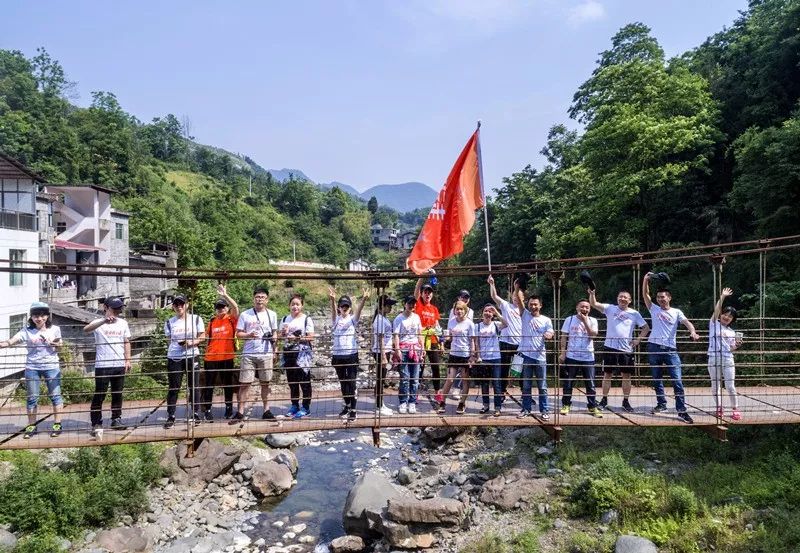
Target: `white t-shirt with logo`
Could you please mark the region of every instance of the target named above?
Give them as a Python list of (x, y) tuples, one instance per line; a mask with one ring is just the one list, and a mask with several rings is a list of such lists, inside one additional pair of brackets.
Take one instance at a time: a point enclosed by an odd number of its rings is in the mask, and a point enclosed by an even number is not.
[(652, 303), (649, 310), (652, 318), (652, 330), (649, 336), (648, 342), (670, 348), (677, 349), (676, 342), (676, 336), (679, 324), (687, 319), (681, 310), (674, 308), (670, 308), (665, 310), (655, 303)]
[(249, 333), (255, 330), (256, 334), (255, 337), (243, 339), (242, 355), (263, 355), (272, 353), (273, 349), (270, 339), (273, 335), (273, 331), (277, 331), (277, 316), (275, 312), (269, 309), (257, 313), (252, 307), (240, 314), (237, 324), (237, 331), (242, 331)]
[(337, 315), (332, 328), (332, 347), (331, 354), (339, 356), (350, 355), (357, 353), (358, 347), (356, 333), (357, 322), (351, 313), (345, 316)]
[(475, 324), (475, 330), (479, 338), (480, 354), (481, 359), (485, 361), (499, 361), (500, 357), (500, 338), (502, 329), (498, 329), (498, 322), (492, 321), (487, 325), (482, 321)]
[(413, 312), (407, 317), (404, 312), (398, 315), (394, 320), (392, 325), (393, 333), (398, 336), (398, 341), (401, 349), (407, 349), (413, 345), (419, 346), (420, 342), (420, 335), (422, 331), (422, 326), (420, 316)]
[(605, 304), (600, 303), (599, 306), (607, 318), (607, 323), (606, 336), (604, 344), (607, 347), (616, 350), (626, 352), (632, 352), (632, 338), (634, 331), (634, 326), (639, 329), (647, 324), (639, 312), (631, 308), (621, 309), (617, 305)]
[(451, 339), (450, 354), (461, 357), (469, 357), (472, 352), (472, 337), (476, 336), (475, 325), (470, 319), (466, 318), (460, 322), (454, 318), (449, 320), (448, 325), (447, 334)]
[(521, 317), (518, 308), (514, 305), (504, 300), (500, 299), (499, 308), (507, 326), (501, 329), (500, 341), (519, 346), (522, 332)]
[(293, 344), (297, 343), (288, 341), (288, 336), (293, 336), (298, 330), (304, 336), (314, 332), (314, 324), (313, 319), (304, 313), (302, 313), (295, 317), (290, 313), (283, 318), (281, 322), (281, 330), (285, 330), (287, 338), (286, 344)]
[(722, 325), (720, 321), (717, 320), (709, 322), (709, 339), (708, 356), (719, 356), (729, 358), (733, 358), (733, 352), (731, 348), (735, 343), (736, 338), (735, 331), (728, 326)]
[[(593, 341), (582, 321), (577, 316), (573, 315), (565, 319), (561, 329), (561, 333), (568, 333), (568, 339), (566, 357), (576, 361), (594, 361), (594, 352)], [(598, 329), (598, 322), (596, 318), (592, 317), (588, 317), (588, 322), (589, 328), (596, 333)]]
[(112, 323), (104, 323), (93, 331), (96, 346), (95, 369), (100, 368), (118, 368), (124, 366), (125, 356), (125, 342), (131, 338), (131, 333), (127, 321), (123, 319), (118, 318)]
[(14, 341), (21, 341), (25, 342), (27, 349), (26, 368), (37, 370), (46, 370), (59, 369), (59, 361), (57, 349), (51, 345), (46, 345), (46, 341), (55, 341), (61, 338), (61, 334), (60, 327), (54, 325), (49, 328), (43, 328), (41, 331), (36, 328), (30, 329), (26, 327), (19, 331), (12, 339)]
[[(474, 320), (474, 311), (473, 309), (468, 307), (467, 312), (464, 318), (471, 321)], [(456, 320), (457, 318), (455, 313), (454, 308), (451, 308), (449, 312), (448, 320)]]
[(193, 315), (186, 313), (184, 317), (179, 318), (175, 315), (165, 322), (164, 332), (169, 340), (167, 355), (169, 359), (177, 360), (192, 357), (199, 356), (199, 349), (196, 345), (188, 348), (180, 343), (189, 340), (196, 340), (200, 334), (205, 331), (204, 323), (199, 315)]
[(393, 347), (392, 343), (393, 337), (393, 327), (388, 318), (380, 314), (378, 314), (374, 319), (372, 326), (372, 332), (371, 351), (374, 353), (380, 353), (380, 336), (383, 335), (383, 348), (384, 352), (391, 352)]
[(521, 316), (521, 324), (522, 332), (520, 344), (518, 351), (531, 359), (546, 361), (546, 342), (544, 336), (547, 332), (553, 332), (553, 327), (551, 319), (541, 314), (535, 317), (526, 309)]

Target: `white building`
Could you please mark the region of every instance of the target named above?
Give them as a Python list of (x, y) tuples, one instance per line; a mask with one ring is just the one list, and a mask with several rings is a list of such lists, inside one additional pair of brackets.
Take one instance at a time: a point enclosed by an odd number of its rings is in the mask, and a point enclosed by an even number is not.
[(376, 223), (370, 227), (371, 231), (371, 238), (374, 245), (388, 250), (397, 246), (397, 229), (391, 228), (385, 228), (381, 225)]
[(406, 231), (399, 234), (398, 241), (398, 246), (400, 249), (409, 250), (413, 249), (417, 236), (417, 231)]
[[(36, 268), (39, 261), (40, 236), (37, 215), (37, 192), (44, 179), (15, 160), (0, 153), (0, 258), (5, 268), (26, 267)], [(15, 333), (26, 323), (31, 303), (39, 300), (40, 288), (40, 275), (17, 272), (0, 272), (0, 340), (5, 340)], [(7, 377), (23, 370), (25, 352), (24, 348), (0, 350), (0, 378)], [(25, 262), (34, 263), (28, 266)]]

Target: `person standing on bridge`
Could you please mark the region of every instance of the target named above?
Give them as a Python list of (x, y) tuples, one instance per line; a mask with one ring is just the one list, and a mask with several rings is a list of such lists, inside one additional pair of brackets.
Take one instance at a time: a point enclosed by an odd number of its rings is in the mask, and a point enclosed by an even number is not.
[[(608, 402), (607, 397), (610, 391), (613, 372), (617, 371), (621, 372), (623, 396), (622, 408), (627, 412), (632, 412), (633, 408), (629, 400), (632, 386), (631, 377), (635, 366), (633, 350), (646, 338), (650, 331), (649, 326), (639, 312), (629, 307), (632, 299), (630, 293), (626, 290), (621, 290), (617, 296), (617, 305), (604, 304), (597, 301), (596, 292), (592, 287), (587, 290), (590, 306), (596, 310), (605, 314), (607, 319), (606, 334), (603, 350), (601, 355), (604, 373), (602, 385), (602, 397), (599, 403), (600, 407), (606, 409)], [(639, 336), (633, 341), (634, 326), (640, 328)]]
[(716, 414), (720, 419), (723, 415), (723, 410), (721, 396), (721, 380), (724, 379), (725, 387), (729, 395), (732, 412), (731, 419), (735, 421), (741, 420), (742, 416), (738, 409), (738, 398), (735, 386), (735, 377), (734, 352), (742, 343), (741, 335), (729, 327), (736, 321), (737, 315), (736, 309), (731, 306), (723, 307), (725, 299), (733, 294), (733, 290), (729, 288), (724, 288), (715, 306), (709, 325), (708, 370), (711, 379), (712, 389), (716, 404)]
[(95, 390), (92, 398), (90, 416), (93, 437), (99, 436), (98, 430), (102, 428), (102, 405), (110, 385), (111, 393), (111, 430), (124, 430), (125, 426), (121, 422), (125, 373), (129, 373), (131, 366), (131, 333), (127, 321), (119, 317), (125, 305), (123, 300), (115, 297), (104, 301), (105, 308), (104, 317), (96, 319), (85, 326), (83, 331), (94, 335), (96, 348), (95, 365)]
[(566, 377), (563, 382), (562, 406), (560, 412), (563, 416), (570, 414), (574, 380), (580, 370), (584, 379), (588, 411), (593, 417), (602, 418), (601, 410), (597, 407), (594, 380), (595, 375), (593, 338), (598, 335), (598, 322), (596, 318), (589, 316), (590, 304), (588, 300), (580, 300), (576, 305), (576, 314), (566, 318), (561, 328), (559, 361), (563, 364), (566, 371)]
[(189, 411), (186, 418), (193, 417), (195, 424), (200, 421), (199, 409), (200, 405), (199, 372), (199, 351), (198, 346), (205, 340), (205, 331), (202, 319), (199, 315), (189, 314), (186, 305), (187, 301), (184, 295), (176, 295), (172, 302), (172, 307), (175, 315), (165, 322), (164, 329), (165, 335), (169, 341), (167, 355), (168, 388), (167, 401), (167, 420), (164, 425), (165, 429), (173, 428), (175, 421), (176, 406), (184, 372), (187, 372), (187, 381), (189, 401)]
[(509, 373), (513, 358), (517, 352), (519, 346), (521, 333), (521, 320), (520, 313), (513, 304), (501, 298), (497, 292), (493, 277), (490, 275), (487, 280), (491, 298), (499, 308), (503, 320), (506, 324), (502, 329), (499, 339), (500, 353), (500, 374), (499, 378), (501, 387), (501, 399), (504, 401), (509, 382)]
[(692, 340), (696, 341), (700, 339), (693, 325), (681, 310), (671, 307), (672, 293), (666, 288), (658, 289), (656, 296), (656, 304), (651, 301), (649, 283), (653, 273), (649, 272), (643, 277), (642, 292), (645, 304), (650, 312), (652, 320), (652, 332), (649, 337), (648, 344), (648, 359), (651, 369), (654, 389), (656, 394), (657, 404), (652, 410), (652, 414), (658, 414), (667, 410), (667, 403), (664, 391), (663, 376), (663, 367), (667, 368), (672, 381), (678, 415), (681, 420), (689, 424), (693, 423), (693, 419), (686, 410), (684, 390), (681, 373), (681, 361), (677, 351), (676, 338), (678, 325), (682, 324), (689, 332)]
[[(424, 339), (425, 356), (428, 360), (431, 372), (431, 383), (435, 394), (439, 392), (442, 383), (441, 378), (442, 349), (440, 338), (442, 333), (439, 322), (441, 316), (437, 307), (433, 302), (434, 292), (433, 284), (424, 283), (421, 277), (417, 282), (414, 293), (416, 301), (414, 311), (419, 316), (422, 326), (422, 332)], [(421, 365), (421, 373), (425, 365)]]
[(514, 281), (513, 298), (521, 317), (521, 338), (519, 350), (523, 357), (522, 382), (522, 409), (517, 418), (524, 418), (532, 415), (533, 400), (531, 395), (533, 379), (536, 379), (538, 391), (540, 416), (542, 420), (549, 420), (550, 416), (548, 403), (546, 373), (546, 341), (554, 338), (554, 329), (551, 319), (541, 314), (543, 303), (539, 295), (531, 295), (526, 302), (518, 281)]
[(61, 374), (58, 355), (58, 349), (62, 344), (60, 327), (52, 324), (49, 305), (41, 302), (34, 302), (30, 308), (30, 315), (26, 326), (8, 340), (0, 341), (0, 348), (7, 348), (23, 342), (27, 345), (27, 354), (24, 373), (27, 396), (27, 410), (28, 424), (24, 430), (23, 439), (29, 439), (37, 433), (36, 421), (41, 379), (45, 381), (53, 408), (53, 424), (50, 436), (57, 437), (62, 433), (61, 415), (63, 408), (63, 401), (61, 393)]
[(461, 375), (460, 382), (462, 395), (460, 394), (456, 414), (464, 414), (466, 407), (466, 402), (470, 387), (470, 366), (480, 362), (480, 346), (476, 332), (476, 327), (472, 320), (467, 318), (468, 306), (464, 301), (458, 300), (453, 308), (454, 318), (449, 319), (445, 336), (450, 342), (450, 353), (448, 361), (448, 373), (446, 382), (442, 391), (442, 400), (439, 404), (439, 412), (445, 412), (445, 400), (452, 386), (457, 385), (459, 372)]
[(497, 311), (496, 306), (487, 303), (482, 310), (482, 320), (475, 324), (475, 333), (478, 338), (480, 357), (478, 364), (471, 369), (471, 376), (481, 390), (483, 406), (479, 414), (488, 414), (490, 410), (490, 400), (489, 391), (491, 386), (494, 396), (494, 416), (500, 416), (504, 394), (502, 390), (501, 373), (501, 351), (500, 338), (502, 330), (507, 326), (505, 320)]
[(259, 286), (254, 289), (253, 307), (243, 312), (238, 319), (236, 336), (244, 341), (240, 364), (237, 412), (232, 417), (228, 424), (236, 424), (246, 419), (249, 414), (250, 403), (249, 394), (256, 375), (259, 379), (263, 409), (262, 420), (276, 420), (269, 407), (269, 397), (274, 365), (277, 355), (276, 346), (277, 336), (277, 316), (275, 312), (267, 308), (269, 301), (269, 291), (264, 287)]
[(225, 407), (224, 417), (229, 420), (233, 415), (233, 397), (235, 389), (239, 385), (234, 373), (234, 361), (236, 345), (236, 330), (239, 314), (239, 307), (235, 300), (229, 296), (224, 285), (219, 283), (216, 290), (220, 297), (214, 303), (215, 315), (208, 323), (206, 333), (208, 340), (204, 362), (204, 376), (203, 399), (204, 418), (209, 422), (214, 421), (212, 406), (214, 388), (218, 383), (223, 389)]
[(393, 348), (393, 326), (388, 317), (397, 301), (384, 294), (379, 296), (371, 324), (372, 336), (371, 351), (375, 361), (376, 373), (376, 406), (381, 416), (389, 416), (393, 415), (392, 409), (385, 405), (383, 389), (386, 385), (386, 378), (388, 369), (391, 365), (391, 360)]
[(355, 309), (351, 314), (352, 302), (349, 296), (345, 295), (336, 300), (336, 290), (330, 286), (329, 295), (331, 308), (332, 334), (331, 362), (336, 371), (339, 380), (344, 403), (343, 408), (339, 414), (339, 418), (355, 421), (357, 417), (356, 407), (357, 397), (357, 376), (359, 364), (357, 332), (358, 323), (365, 303), (370, 294), (369, 289), (365, 288)]
[(424, 340), (420, 318), (415, 311), (416, 298), (412, 296), (407, 296), (404, 302), (404, 311), (395, 318), (392, 325), (394, 358), (400, 374), (400, 380), (398, 389), (399, 413), (404, 414), (408, 413), (412, 414), (416, 413), (417, 394), (420, 368), (422, 366), (424, 351)]
[[(448, 322), (456, 319), (455, 308), (456, 303), (463, 302), (466, 306), (466, 319), (472, 322), (474, 321), (474, 310), (469, 306), (471, 299), (471, 295), (469, 291), (465, 289), (460, 290), (454, 303), (449, 312), (448, 318)], [(453, 384), (453, 391), (452, 395), (453, 399), (460, 401), (461, 397), (462, 381), (462, 371), (459, 365), (457, 370)]]
[(303, 312), (304, 300), (301, 295), (295, 294), (291, 297), (289, 304), (290, 313), (281, 320), (280, 336), (283, 340), (282, 355), (284, 368), (290, 392), (291, 407), (285, 415), (290, 418), (299, 419), (309, 415), (312, 396), (311, 377), (312, 353), (311, 349), (314, 337), (314, 323), (311, 317)]

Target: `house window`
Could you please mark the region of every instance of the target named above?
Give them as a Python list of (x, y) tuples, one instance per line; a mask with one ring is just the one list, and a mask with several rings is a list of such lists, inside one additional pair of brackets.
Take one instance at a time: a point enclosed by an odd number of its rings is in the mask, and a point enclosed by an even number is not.
[[(10, 249), (9, 252), (10, 268), (21, 268), (26, 255), (26, 250)], [(23, 273), (9, 272), (9, 286), (23, 286)]]
[(121, 284), (124, 280), (123, 273), (123, 269), (121, 268), (117, 268), (116, 271), (117, 272), (116, 277), (116, 282)]
[(26, 325), (28, 315), (24, 313), (23, 314), (11, 315), (9, 318), (9, 332), (8, 336), (11, 337), (12, 336)]
[(66, 222), (57, 222), (56, 225), (56, 234), (60, 234), (66, 231), (67, 226)]
[(124, 228), (123, 224), (119, 223), (115, 223), (115, 238), (119, 240), (123, 240), (124, 238)]

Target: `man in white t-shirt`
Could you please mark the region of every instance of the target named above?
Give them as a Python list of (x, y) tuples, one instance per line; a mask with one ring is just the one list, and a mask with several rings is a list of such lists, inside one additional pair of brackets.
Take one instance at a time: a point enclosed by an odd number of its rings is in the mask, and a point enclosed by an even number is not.
[(269, 301), (269, 291), (262, 286), (254, 289), (253, 307), (240, 314), (237, 324), (237, 336), (243, 343), (239, 377), (238, 410), (230, 420), (228, 424), (238, 424), (247, 417), (250, 405), (249, 392), (257, 374), (260, 382), (263, 409), (262, 420), (276, 420), (269, 407), (270, 384), (273, 376), (273, 367), (277, 357), (276, 346), (278, 326), (276, 313), (267, 308)]
[(561, 415), (570, 414), (573, 385), (576, 376), (580, 371), (584, 379), (588, 410), (591, 415), (601, 418), (602, 414), (596, 403), (596, 396), (594, 384), (594, 354), (593, 339), (598, 333), (598, 322), (596, 318), (588, 316), (591, 308), (588, 300), (580, 300), (576, 305), (576, 314), (566, 318), (561, 328), (560, 347), (561, 351), (559, 359), (566, 369), (566, 377), (563, 382), (563, 389)]
[(98, 436), (97, 430), (102, 428), (102, 405), (110, 385), (111, 393), (111, 428), (121, 430), (125, 428), (121, 421), (123, 397), (124, 375), (131, 370), (131, 333), (127, 321), (119, 317), (124, 307), (124, 302), (119, 298), (110, 298), (104, 301), (105, 308), (104, 317), (96, 319), (84, 327), (84, 332), (93, 334), (96, 346), (95, 367), (95, 389), (91, 404), (90, 416), (93, 436)]
[[(623, 409), (628, 412), (634, 411), (629, 400), (632, 386), (631, 377), (635, 367), (634, 350), (649, 334), (650, 328), (639, 312), (629, 307), (632, 300), (631, 295), (627, 290), (621, 290), (617, 296), (617, 305), (606, 304), (596, 301), (596, 291), (591, 288), (587, 290), (591, 307), (607, 316), (606, 338), (603, 349), (602, 358), (604, 373), (602, 387), (602, 397), (599, 403), (600, 408), (607, 408), (607, 397), (610, 390), (612, 377), (615, 370), (620, 371), (622, 378), (622, 387), (624, 398), (622, 404)], [(638, 337), (633, 339), (634, 328), (640, 328)]]
[(682, 323), (689, 332), (692, 340), (696, 341), (700, 339), (693, 325), (681, 310), (671, 307), (672, 293), (667, 289), (659, 289), (656, 295), (656, 303), (651, 302), (649, 287), (649, 282), (653, 273), (649, 272), (643, 277), (642, 292), (645, 304), (650, 312), (652, 321), (652, 330), (648, 342), (648, 360), (651, 367), (653, 382), (657, 400), (656, 406), (652, 409), (652, 413), (656, 414), (666, 411), (667, 405), (663, 381), (663, 366), (668, 369), (673, 385), (678, 417), (685, 422), (690, 424), (694, 421), (686, 411), (681, 373), (681, 361), (677, 352), (676, 339), (678, 325)]
[(522, 332), (520, 313), (514, 305), (500, 297), (497, 291), (493, 277), (490, 275), (487, 280), (491, 297), (498, 307), (503, 319), (506, 324), (501, 331), (499, 340), (500, 344), (500, 383), (502, 394), (504, 400), (509, 381), (509, 374), (511, 363), (518, 349)]
[(534, 378), (538, 387), (540, 419), (549, 420), (550, 416), (548, 401), (548, 393), (546, 371), (546, 341), (554, 339), (554, 331), (551, 319), (541, 314), (543, 303), (541, 297), (537, 295), (532, 295), (525, 301), (523, 292), (520, 288), (519, 283), (515, 280), (513, 294), (514, 302), (521, 316), (521, 337), (519, 352), (523, 356), (522, 383), (521, 397), (522, 401), (522, 409), (517, 418), (524, 418), (532, 415), (532, 409), (534, 402), (531, 393)]

